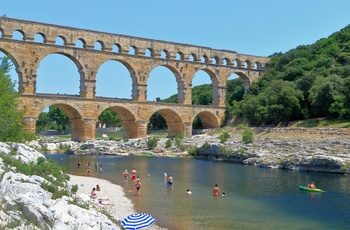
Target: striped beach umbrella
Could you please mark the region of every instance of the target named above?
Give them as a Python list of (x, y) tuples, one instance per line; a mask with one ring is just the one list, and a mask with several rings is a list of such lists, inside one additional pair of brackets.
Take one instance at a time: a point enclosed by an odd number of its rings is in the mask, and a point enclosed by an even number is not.
[(135, 214), (132, 214), (128, 216), (122, 220), (122, 225), (128, 230), (134, 230), (143, 228), (147, 227), (151, 225), (156, 221), (155, 218), (148, 214), (144, 213), (139, 213)]

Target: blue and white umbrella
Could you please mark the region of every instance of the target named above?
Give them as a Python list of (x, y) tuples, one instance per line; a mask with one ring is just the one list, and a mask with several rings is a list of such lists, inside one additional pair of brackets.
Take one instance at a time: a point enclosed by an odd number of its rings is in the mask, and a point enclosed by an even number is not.
[(151, 215), (144, 213), (139, 213), (135, 214), (132, 214), (128, 216), (122, 220), (122, 224), (127, 230), (132, 229), (134, 230), (144, 228), (149, 226), (153, 224), (156, 220)]

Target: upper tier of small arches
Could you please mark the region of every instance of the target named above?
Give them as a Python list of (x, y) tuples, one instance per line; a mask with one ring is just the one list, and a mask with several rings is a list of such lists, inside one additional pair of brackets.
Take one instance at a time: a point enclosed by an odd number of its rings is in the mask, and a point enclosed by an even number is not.
[(16, 39), (31, 42), (38, 42), (51, 45), (57, 45), (87, 49), (92, 49), (110, 52), (156, 58), (185, 61), (200, 62), (209, 64), (231, 66), (238, 68), (242, 68), (260, 70), (267, 70), (269, 58), (250, 55), (240, 54), (234, 51), (221, 50), (198, 46), (157, 40), (143, 38), (123, 35), (100, 32), (95, 31), (48, 24), (21, 20), (4, 17), (0, 17), (0, 38), (5, 39)]

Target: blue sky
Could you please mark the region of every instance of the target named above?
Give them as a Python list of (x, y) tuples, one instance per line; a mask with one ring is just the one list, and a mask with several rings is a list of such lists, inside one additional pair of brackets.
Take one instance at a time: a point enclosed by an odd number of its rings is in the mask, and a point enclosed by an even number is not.
[[(100, 31), (174, 42), (183, 43), (235, 51), (241, 53), (262, 56), (267, 56), (277, 52), (285, 52), (298, 46), (311, 44), (321, 38), (326, 37), (350, 24), (350, 1), (346, 0), (295, 0), (291, 1), (271, 0), (253, 0), (249, 1), (223, 0), (175, 0), (151, 0), (145, 1), (127, 0), (102, 0), (98, 1), (86, 0), (67, 0), (55, 1), (33, 0), (29, 1), (21, 0), (0, 0), (0, 15), (6, 15), (7, 17)], [(50, 55), (41, 62), (38, 71), (37, 93), (61, 93), (78, 94), (79, 88), (79, 77), (76, 66), (65, 57), (58, 55)], [(124, 98), (131, 98), (131, 80), (127, 71), (119, 62), (111, 61), (102, 65), (97, 76), (97, 95)], [(158, 67), (151, 72), (148, 84), (148, 100), (153, 100), (157, 97), (166, 98), (178, 92), (175, 78), (171, 72), (164, 67)], [(210, 82), (209, 76), (199, 71), (193, 81), (193, 86)], [(19, 81), (14, 69), (11, 73), (13, 79)]]

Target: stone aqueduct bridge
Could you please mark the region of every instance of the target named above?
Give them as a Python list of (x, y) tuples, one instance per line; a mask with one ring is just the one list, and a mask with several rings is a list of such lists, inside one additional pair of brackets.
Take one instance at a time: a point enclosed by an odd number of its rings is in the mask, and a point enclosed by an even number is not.
[[(160, 113), (165, 119), (168, 127), (168, 136), (174, 136), (182, 130), (186, 136), (190, 136), (192, 132), (192, 123), (195, 117), (199, 116), (205, 128), (212, 128), (220, 126), (224, 117), (225, 108), (226, 82), (231, 74), (237, 74), (243, 81), (246, 89), (259, 78), (261, 72), (267, 68), (268, 58), (242, 54), (232, 51), (220, 50), (204, 47), (116, 34), (107, 33), (29, 21), (0, 17), (0, 51), (11, 56), (18, 78), (21, 105), (25, 108), (26, 113), (24, 119), (25, 128), (31, 132), (35, 132), (37, 120), (40, 114), (47, 106), (54, 105), (66, 112), (72, 125), (72, 139), (79, 141), (94, 139), (96, 123), (99, 115), (107, 108), (114, 110), (120, 116), (125, 138), (147, 137), (147, 125), (151, 116), (156, 112)], [(42, 59), (51, 54), (61, 54), (72, 60), (76, 65), (80, 75), (80, 95), (36, 94), (37, 70)], [(105, 62), (111, 60), (115, 60), (121, 63), (128, 69), (132, 82), (132, 100), (95, 97), (96, 75), (100, 66)], [(177, 80), (178, 94), (178, 104), (152, 102), (147, 102), (147, 81), (150, 73), (156, 66), (164, 66), (171, 70)], [(212, 106), (198, 106), (192, 105), (192, 79), (198, 70), (204, 70), (211, 78), (213, 91)], [(20, 32), (23, 36), (22, 40), (14, 39), (13, 35), (15, 31)], [(61, 38), (65, 44), (56, 44), (56, 38)], [(83, 47), (76, 47), (77, 41), (83, 44)], [(37, 36), (41, 37), (43, 41), (37, 42)], [(102, 49), (95, 49), (97, 42)]]

